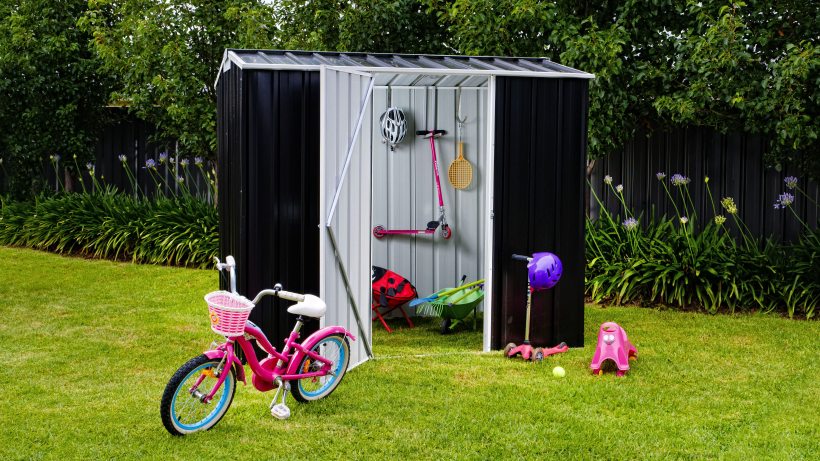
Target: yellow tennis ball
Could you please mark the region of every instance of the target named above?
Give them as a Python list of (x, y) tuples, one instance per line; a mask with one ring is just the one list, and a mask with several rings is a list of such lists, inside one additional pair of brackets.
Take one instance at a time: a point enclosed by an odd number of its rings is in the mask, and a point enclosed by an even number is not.
[(555, 377), (562, 378), (566, 375), (566, 373), (565, 369), (560, 366), (555, 366), (557, 367), (554, 367), (552, 372)]

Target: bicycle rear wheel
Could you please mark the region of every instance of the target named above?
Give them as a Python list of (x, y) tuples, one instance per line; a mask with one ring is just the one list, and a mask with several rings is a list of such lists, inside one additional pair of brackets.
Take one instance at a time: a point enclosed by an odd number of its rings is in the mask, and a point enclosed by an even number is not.
[[(342, 334), (333, 334), (322, 338), (311, 350), (332, 362), (330, 373), (325, 376), (314, 377), (297, 380), (292, 390), (293, 397), (298, 401), (303, 402), (318, 400), (328, 396), (338, 386), (347, 370), (350, 357), (348, 339)], [(301, 361), (298, 369), (300, 373), (316, 372), (322, 369), (323, 363), (306, 356)]]
[[(170, 434), (179, 436), (200, 431), (208, 430), (218, 423), (227, 411), (231, 404), (234, 396), (236, 385), (235, 372), (229, 363), (221, 373), (229, 373), (219, 390), (215, 394), (210, 402), (204, 404), (199, 397), (209, 394), (215, 385), (218, 378), (214, 372), (221, 361), (220, 359), (210, 359), (204, 354), (191, 359), (179, 368), (168, 383), (163, 394), (160, 410), (163, 425)], [(196, 386), (201, 376), (203, 380)]]

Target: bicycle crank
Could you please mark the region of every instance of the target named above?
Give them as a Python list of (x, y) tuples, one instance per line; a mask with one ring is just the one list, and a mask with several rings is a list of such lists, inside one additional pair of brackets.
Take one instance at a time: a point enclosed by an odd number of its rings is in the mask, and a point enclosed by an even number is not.
[[(285, 420), (289, 418), (291, 414), (290, 410), (286, 403), (287, 394), (290, 389), (290, 383), (283, 383), (281, 378), (277, 377), (275, 380), (275, 384), (278, 388), (270, 406), (271, 415), (276, 418), (281, 420)], [(276, 400), (280, 400), (279, 404)]]

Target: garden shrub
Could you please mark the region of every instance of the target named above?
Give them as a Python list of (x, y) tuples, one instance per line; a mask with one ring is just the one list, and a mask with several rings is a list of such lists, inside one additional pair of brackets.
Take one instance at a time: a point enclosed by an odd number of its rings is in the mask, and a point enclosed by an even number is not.
[[(93, 257), (147, 263), (202, 267), (209, 265), (218, 252), (218, 214), (214, 205), (189, 193), (182, 183), (184, 179), (180, 177), (180, 193), (150, 197), (140, 192), (135, 195), (125, 194), (112, 187), (102, 186), (93, 176), (93, 165), (88, 165), (95, 184), (82, 192), (40, 196), (31, 202), (3, 202), (0, 208), (0, 244), (21, 246), (63, 253), (75, 253)], [(134, 175), (128, 170), (129, 179)], [(159, 181), (159, 175), (153, 175)], [(139, 190), (133, 183), (134, 190)]]
[[(676, 216), (635, 215), (625, 203), (622, 186), (613, 186), (611, 177), (607, 176), (605, 181), (620, 202), (623, 214), (612, 215), (595, 195), (601, 210), (600, 218), (586, 222), (586, 250), (587, 254), (586, 293), (594, 302), (661, 304), (681, 308), (701, 309), (711, 313), (726, 310), (731, 312), (755, 310), (784, 312), (789, 316), (813, 317), (820, 300), (820, 233), (804, 223), (804, 233), (797, 243), (780, 243), (770, 239), (754, 238), (740, 219), (733, 198), (724, 198), (717, 206), (712, 198), (707, 179), (703, 182), (716, 214), (702, 223), (694, 213), (689, 188), (690, 179), (676, 173), (669, 181), (675, 191), (674, 197), (666, 182), (666, 175), (659, 173), (658, 177), (676, 211)], [(775, 207), (790, 211), (795, 196), (787, 192), (778, 197)], [(787, 178), (787, 187), (800, 192), (795, 178)], [(730, 222), (735, 226), (737, 235), (733, 236), (727, 227)]]

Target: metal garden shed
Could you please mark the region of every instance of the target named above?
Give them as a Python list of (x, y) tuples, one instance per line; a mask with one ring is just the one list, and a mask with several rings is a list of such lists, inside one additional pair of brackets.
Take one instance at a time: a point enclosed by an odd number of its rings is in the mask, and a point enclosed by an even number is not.
[[(278, 280), (291, 290), (317, 293), (329, 304), (324, 323), (345, 325), (360, 339), (352, 345), (351, 367), (371, 357), (370, 265), (388, 267), (412, 280), (421, 295), (455, 284), (463, 273), (472, 280), (485, 277), (483, 349), (496, 349), (511, 341), (520, 343), (524, 333), (526, 270), (522, 263), (511, 260), (512, 253), (554, 252), (563, 260), (564, 274), (556, 288), (533, 296), (531, 340), (549, 346), (565, 340), (570, 346), (583, 346), (584, 246), (583, 194), (587, 131), (588, 82), (592, 75), (539, 58), (440, 56), (228, 49), (217, 77), (219, 196), (221, 253), (237, 257), (240, 293), (254, 293)], [(437, 141), (444, 199), (454, 236), (448, 240), (436, 236), (373, 238), (371, 231), (377, 223), (395, 228), (418, 228), (438, 216), (429, 141), (412, 136), (416, 129), (444, 129), (448, 133)], [(473, 165), (473, 184), (464, 191), (447, 186), (447, 166), (455, 157), (457, 128), (462, 128), (466, 156)], [(383, 142), (378, 125), (380, 114), (389, 106), (398, 106), (408, 115), (407, 137), (393, 149)], [(269, 299), (251, 315), (273, 340), (281, 341), (290, 326), (285, 310)]]

